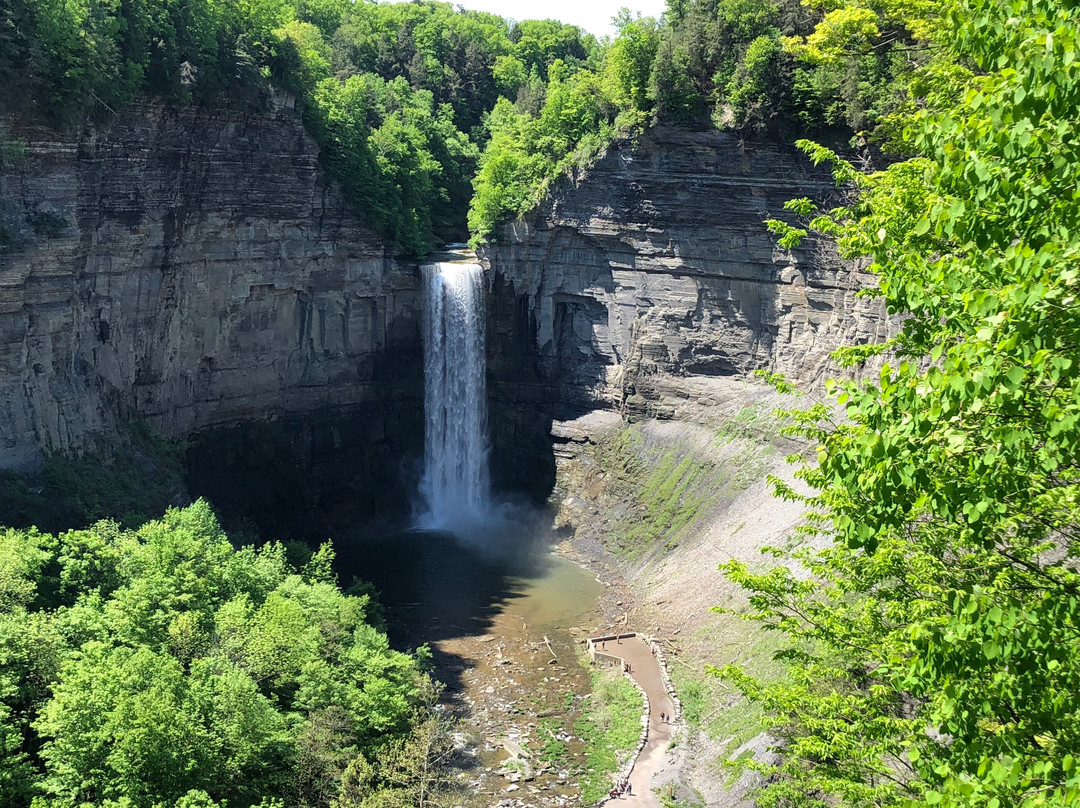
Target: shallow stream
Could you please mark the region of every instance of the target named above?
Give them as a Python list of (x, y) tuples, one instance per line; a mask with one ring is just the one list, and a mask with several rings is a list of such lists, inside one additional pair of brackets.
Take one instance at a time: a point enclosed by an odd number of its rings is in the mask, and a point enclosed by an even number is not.
[(599, 624), (602, 586), (589, 571), (552, 553), (545, 543), (527, 540), (527, 527), (492, 532), (484, 543), (464, 543), (443, 532), (405, 531), (337, 545), (343, 582), (354, 576), (372, 582), (379, 591), (391, 642), (403, 649), (428, 643), (434, 652), (435, 676), (447, 686), (444, 700), (462, 719), (462, 729), (480, 757), (469, 784), (474, 806), (491, 806), (504, 799), (522, 799), (533, 805), (568, 805), (576, 803), (577, 774), (584, 765), (582, 746), (574, 731), (582, 700), (590, 691), (589, 673), (580, 662), (580, 642)]

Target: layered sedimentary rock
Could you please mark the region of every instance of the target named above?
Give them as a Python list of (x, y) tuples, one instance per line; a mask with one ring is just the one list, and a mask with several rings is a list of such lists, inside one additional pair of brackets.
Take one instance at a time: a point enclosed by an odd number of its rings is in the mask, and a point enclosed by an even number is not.
[[(103, 122), (65, 133), (7, 123), (0, 179), (0, 468), (32, 467), (47, 452), (76, 453), (109, 444), (123, 419), (143, 419), (162, 436), (193, 439), (192, 463), (211, 490), (249, 499), (256, 490), (268, 503), (293, 495), (314, 506), (347, 499), (368, 513), (402, 506), (423, 437), (419, 272), (390, 258), (379, 238), (320, 173), (316, 149), (287, 98), (262, 113), (135, 105)], [(672, 414), (672, 402), (698, 400), (716, 385), (695, 383), (767, 367), (811, 383), (831, 371), (828, 355), (836, 346), (880, 339), (890, 328), (878, 301), (854, 295), (873, 281), (820, 248), (793, 253), (777, 249), (763, 221), (782, 214), (786, 199), (806, 195), (826, 202), (836, 193), (830, 177), (787, 148), (718, 132), (694, 133), (657, 127), (633, 143), (618, 143), (585, 175), (559, 186), (535, 215), (507, 225), (497, 243), (480, 252), (488, 273), (488, 349), (494, 477), (500, 487), (546, 493), (554, 479), (549, 420), (600, 406), (649, 416)]]
[(536, 213), (507, 225), (481, 256), (491, 272), (489, 354), (497, 462), (512, 468), (505, 448), (545, 432), (544, 416), (567, 417), (582, 409), (609, 407), (633, 414), (664, 415), (672, 410), (669, 401), (690, 396), (695, 385), (681, 385), (679, 379), (741, 375), (766, 367), (809, 385), (835, 370), (828, 356), (839, 345), (876, 341), (888, 335), (891, 326), (879, 300), (855, 296), (874, 279), (841, 260), (822, 244), (792, 252), (779, 249), (764, 223), (768, 218), (786, 218), (784, 202), (803, 195), (824, 203), (836, 202), (836, 188), (827, 169), (815, 169), (795, 149), (764, 141), (743, 141), (735, 134), (653, 128), (635, 143), (617, 142), (598, 163), (573, 182), (563, 182)]
[(141, 418), (163, 436), (178, 438), (214, 433), (225, 449), (244, 440), (219, 431), (239, 424), (319, 411), (312, 434), (290, 427), (285, 438), (297, 463), (320, 447), (357, 452), (358, 465), (375, 450), (388, 457), (418, 446), (423, 424), (417, 269), (394, 263), (380, 239), (319, 170), (317, 150), (287, 97), (278, 96), (272, 109), (259, 113), (136, 104), (102, 123), (65, 133), (14, 125), (9, 132), (16, 145), (0, 176), (0, 469), (31, 466), (46, 452), (79, 453), (111, 439), (121, 419)]

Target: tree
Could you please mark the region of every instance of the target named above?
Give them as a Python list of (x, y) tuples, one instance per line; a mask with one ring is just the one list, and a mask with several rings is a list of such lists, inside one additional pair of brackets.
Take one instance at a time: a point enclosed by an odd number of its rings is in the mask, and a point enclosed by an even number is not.
[(753, 122), (762, 127), (780, 111), (784, 101), (784, 83), (780, 68), (781, 52), (779, 42), (774, 36), (762, 35), (753, 40), (735, 71), (727, 89), (727, 98), (733, 110), (735, 125), (743, 127)]
[(421, 708), (414, 717), (415, 731), (408, 736), (387, 745), (379, 751), (374, 768), (361, 756), (347, 768), (342, 796), (333, 803), (333, 808), (444, 808), (461, 801), (451, 795), (449, 772), (455, 749), (451, 732), (453, 724), (436, 706), (440, 691), (437, 686), (425, 690)]
[(507, 217), (524, 214), (539, 202), (550, 183), (573, 165), (584, 163), (601, 150), (614, 134), (615, 107), (606, 97), (600, 76), (589, 70), (574, 71), (559, 59), (551, 65), (543, 105), (537, 117), (518, 109), (504, 98), (499, 100), (487, 120), (491, 139), (480, 160), (479, 169), (474, 180), (474, 193), (469, 213), (469, 226), (477, 238), (490, 236), (499, 222)]
[(631, 17), (628, 10), (624, 9), (615, 20), (618, 33), (607, 54), (604, 75), (606, 94), (617, 107), (647, 113), (653, 108), (653, 101), (648, 94), (650, 77), (660, 40), (659, 27), (655, 19), (644, 17)]
[(658, 118), (674, 122), (694, 123), (705, 114), (708, 104), (706, 85), (711, 83), (711, 72), (708, 68), (707, 52), (715, 38), (711, 34), (712, 21), (704, 14), (695, 12), (686, 16), (679, 27), (668, 30), (661, 37), (651, 74), (649, 96), (655, 103)]
[[(866, 176), (819, 145), (802, 144), (815, 160), (832, 162), (837, 179), (858, 191), (849, 207), (819, 213), (808, 227), (835, 238), (845, 256), (869, 256), (889, 311), (907, 316), (894, 341), (840, 352), (850, 364), (889, 352), (877, 381), (836, 383), (831, 388), (845, 418), (837, 424), (824, 404), (798, 414), (795, 430), (818, 443), (817, 464), (804, 466), (799, 475), (811, 486), (812, 529), (834, 536), (834, 547), (798, 555), (815, 577), (804, 580), (781, 567), (760, 575), (737, 563), (725, 567), (750, 592), (751, 616), (787, 633), (789, 677), (773, 684), (754, 681), (734, 667), (723, 672), (771, 711), (771, 723), (785, 738), (779, 765), (753, 765), (773, 775), (757, 801), (762, 806), (1067, 806), (1080, 801), (1080, 710), (1074, 696), (1080, 686), (1080, 369), (1079, 240), (1080, 145), (1072, 137), (1080, 101), (1080, 10), (1048, 0), (970, 0), (949, 5), (926, 29), (938, 56), (914, 75), (910, 91), (922, 104), (899, 136), (912, 158)], [(782, 245), (793, 245), (807, 231), (774, 222)], [(814, 212), (807, 199), (789, 204), (798, 213)], [(781, 496), (800, 498), (793, 489), (777, 484)]]
[(0, 530), (0, 794), (6, 807), (23, 808), (35, 799), (46, 808), (72, 808), (83, 803), (122, 808), (230, 806), (254, 808), (271, 796), (292, 805), (326, 806), (338, 795), (348, 763), (358, 757), (378, 761), (382, 749), (420, 732), (431, 686), (420, 670), (426, 652), (411, 656), (391, 651), (386, 637), (366, 622), (370, 597), (343, 595), (332, 572), (333, 550), (326, 544), (299, 571), (288, 564), (282, 544), (233, 549), (208, 504), (202, 501), (132, 531), (107, 522), (56, 537), (33, 531)]

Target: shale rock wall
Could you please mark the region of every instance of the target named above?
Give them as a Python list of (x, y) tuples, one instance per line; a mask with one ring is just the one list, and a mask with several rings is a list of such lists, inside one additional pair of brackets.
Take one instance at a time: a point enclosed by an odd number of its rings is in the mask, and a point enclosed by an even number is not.
[(489, 355), (497, 463), (508, 445), (544, 431), (544, 415), (562, 419), (595, 407), (615, 408), (630, 416), (671, 416), (701, 386), (692, 379), (743, 376), (761, 367), (782, 372), (809, 385), (836, 371), (828, 356), (839, 345), (881, 340), (893, 327), (880, 301), (855, 295), (875, 281), (819, 244), (793, 252), (779, 249), (763, 220), (787, 217), (782, 205), (792, 197), (805, 196), (827, 203), (837, 201), (837, 191), (828, 170), (813, 168), (799, 152), (772, 142), (744, 141), (732, 133), (687, 131), (657, 127), (634, 142), (617, 142), (592, 169), (557, 188), (538, 212), (504, 227), (497, 241), (480, 252), (490, 272)]
[(492, 274), (492, 331), (516, 338), (492, 342), (491, 371), (497, 380), (522, 378), (544, 386), (560, 401), (621, 406), (637, 391), (647, 396), (649, 375), (702, 376), (744, 375), (761, 367), (784, 372), (797, 381), (812, 383), (835, 371), (828, 354), (838, 346), (882, 339), (892, 327), (879, 300), (855, 297), (875, 279), (840, 259), (823, 244), (792, 252), (778, 248), (763, 222), (769, 218), (789, 218), (782, 206), (792, 197), (805, 196), (828, 203), (839, 198), (828, 170), (813, 168), (799, 152), (776, 143), (744, 141), (732, 133), (653, 128), (636, 143), (619, 142), (575, 183), (564, 183), (537, 213), (505, 227), (498, 241), (481, 252)]
[[(33, 467), (47, 451), (74, 454), (109, 445), (123, 420), (143, 419), (161, 435), (192, 440), (191, 460), (214, 493), (247, 498), (257, 489), (270, 501), (298, 497), (319, 508), (331, 499), (361, 503), (365, 515), (402, 507), (423, 445), (419, 270), (398, 262), (318, 168), (318, 153), (287, 96), (277, 96), (272, 109), (259, 113), (136, 104), (106, 121), (64, 133), (0, 121), (23, 150), (0, 165), (0, 469)], [(500, 486), (546, 496), (555, 479), (549, 424), (599, 406), (637, 415), (682, 417), (681, 406), (707, 404), (713, 381), (767, 367), (811, 383), (832, 371), (827, 354), (838, 345), (878, 340), (891, 329), (878, 301), (854, 296), (873, 280), (814, 246), (796, 254), (778, 250), (762, 223), (795, 195), (827, 200), (836, 193), (828, 174), (776, 143), (740, 141), (734, 134), (655, 128), (633, 143), (618, 143), (587, 173), (558, 187), (536, 214), (506, 226), (497, 242), (480, 252), (488, 271), (489, 370), (494, 477)]]
[[(276, 97), (272, 109), (259, 113), (136, 104), (104, 122), (64, 133), (7, 123), (11, 138), (25, 145), (0, 173), (0, 468), (28, 468), (45, 452), (81, 453), (113, 438), (121, 420), (140, 417), (161, 435), (179, 439), (213, 434), (222, 454), (209, 460), (221, 471), (239, 463), (246, 438), (221, 432), (242, 424), (263, 422), (260, 442), (266, 447), (266, 421), (283, 425), (284, 454), (300, 465), (320, 447), (356, 453), (355, 460), (406, 453), (422, 439), (422, 375), (418, 270), (392, 261), (379, 237), (321, 174), (317, 150), (287, 96)], [(285, 426), (291, 416), (318, 411), (314, 427)]]

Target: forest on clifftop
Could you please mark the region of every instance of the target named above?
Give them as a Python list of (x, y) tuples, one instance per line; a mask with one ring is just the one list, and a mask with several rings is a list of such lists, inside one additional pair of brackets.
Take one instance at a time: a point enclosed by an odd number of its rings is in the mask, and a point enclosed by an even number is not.
[(790, 0), (676, 0), (660, 20), (620, 14), (615, 38), (602, 41), (576, 27), (549, 20), (514, 21), (437, 2), (374, 3), (367, 0), (252, 0), (245, 2), (149, 0), (11, 0), (0, 13), (0, 109), (69, 126), (85, 115), (102, 117), (145, 94), (172, 104), (224, 104), (263, 109), (274, 85), (287, 87), (303, 99), (304, 121), (321, 146), (324, 165), (397, 250), (412, 257), (426, 254), (441, 240), (465, 237), (467, 220), (474, 237), (491, 237), (497, 222), (535, 207), (550, 183), (572, 165), (588, 163), (612, 140), (658, 120), (690, 125), (805, 132), (868, 129), (895, 104), (894, 85), (913, 63), (902, 28), (874, 49), (827, 62), (799, 61), (781, 46), (785, 38), (811, 34), (825, 11)]

